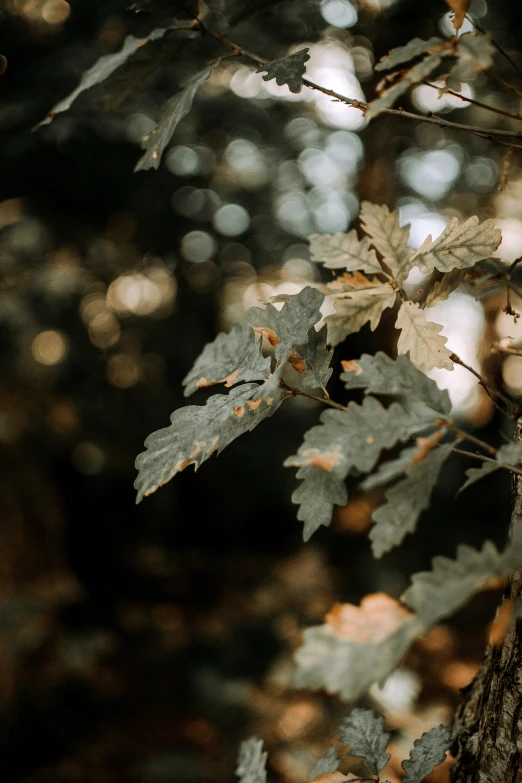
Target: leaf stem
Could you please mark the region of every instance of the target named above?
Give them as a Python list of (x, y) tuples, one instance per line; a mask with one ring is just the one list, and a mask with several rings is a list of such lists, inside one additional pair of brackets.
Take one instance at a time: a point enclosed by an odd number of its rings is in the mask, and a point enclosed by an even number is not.
[(485, 462), (493, 463), (497, 464), (499, 468), (503, 468), (509, 470), (517, 475), (522, 476), (522, 469), (518, 468), (514, 466), (498, 463), (495, 459), (482, 455), (456, 448), (451, 449), (455, 453), (459, 454)]
[[(479, 374), (476, 370), (459, 358), (456, 354), (452, 353), (450, 359), (456, 363), (467, 369), (470, 373), (474, 375), (489, 395), (491, 397), (492, 395), (500, 400), (513, 409), (517, 407), (517, 403), (495, 387), (488, 381)], [(504, 411), (510, 417), (514, 415), (514, 411), (511, 413)]]
[(284, 381), (280, 381), (280, 385), (285, 389), (290, 392), (295, 396), (303, 396), (313, 400), (324, 404), (341, 411), (346, 412), (348, 408), (336, 402), (329, 398), (323, 397), (323, 398), (303, 390), (297, 389), (286, 384)]
[[(445, 92), (466, 102), (497, 114), (521, 121), (522, 117), (521, 114), (509, 112), (466, 96), (451, 89), (445, 89)], [(438, 91), (440, 89), (435, 85), (428, 81), (423, 81), (424, 84)]]

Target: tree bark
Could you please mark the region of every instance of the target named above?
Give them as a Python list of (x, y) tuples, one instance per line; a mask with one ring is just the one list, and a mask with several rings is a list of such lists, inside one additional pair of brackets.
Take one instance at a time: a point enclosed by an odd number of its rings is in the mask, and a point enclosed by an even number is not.
[[(503, 642), (496, 646), (488, 645), (480, 670), (465, 691), (466, 700), (457, 711), (453, 728), (454, 752), (456, 763), (452, 769), (452, 783), (522, 783), (522, 622), (512, 621)], [(513, 503), (511, 525), (511, 535), (515, 526), (522, 524), (522, 477), (512, 476)], [(512, 576), (511, 583), (504, 600), (511, 598), (515, 606), (522, 592), (522, 571), (517, 571)], [(522, 418), (518, 418), (515, 434), (515, 442), (522, 441)]]

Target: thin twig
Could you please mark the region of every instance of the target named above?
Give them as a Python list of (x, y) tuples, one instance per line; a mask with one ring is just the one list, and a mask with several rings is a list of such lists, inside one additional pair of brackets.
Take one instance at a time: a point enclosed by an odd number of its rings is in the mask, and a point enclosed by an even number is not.
[[(463, 95), (451, 89), (445, 89), (444, 92), (460, 99), (463, 101), (500, 115), (521, 121), (522, 117), (519, 113), (512, 113), (498, 108), (469, 97)], [(421, 83), (438, 91), (439, 89), (436, 85), (431, 83), (428, 81), (424, 81)]]
[(444, 418), (440, 418), (435, 422), (440, 426), (444, 426), (456, 433), (460, 439), (469, 441), (475, 444), (477, 447), (487, 451), (494, 456), (497, 454), (498, 450), (475, 436), (457, 427), (452, 420)]
[[(522, 149), (522, 145), (518, 145), (505, 141), (501, 138), (494, 138), (497, 136), (522, 140), (522, 131), (515, 131), (502, 129), (486, 128), (453, 122), (439, 117), (433, 116), (431, 112), (426, 115), (419, 114), (401, 109), (394, 109), (388, 108), (382, 110), (381, 114), (392, 116), (399, 116), (404, 118), (452, 129), (464, 131), (501, 145), (516, 149)], [(245, 56), (257, 63), (258, 66), (262, 66), (269, 62), (234, 42), (224, 35), (219, 35), (208, 29), (197, 19), (198, 26), (202, 34), (211, 37), (232, 49), (234, 53)], [(324, 87), (304, 78), (302, 81), (304, 86), (316, 90), (337, 100), (364, 112), (369, 108), (369, 103), (351, 98)]]
[(485, 462), (491, 463), (495, 463), (499, 468), (503, 468), (508, 470), (518, 475), (522, 476), (522, 469), (509, 465), (501, 463), (494, 459), (486, 456), (463, 450), (457, 448), (453, 448), (452, 450), (454, 454), (455, 453), (459, 454)]
[(487, 35), (489, 39), (492, 44), (497, 50), (511, 65), (521, 76), (522, 74), (522, 69), (501, 46), (497, 41), (496, 41), (482, 28), (480, 26), (477, 22), (466, 15), (466, 17), (471, 24), (481, 33)]
[(453, 361), (466, 369), (477, 378), (479, 382), (488, 393), (488, 394), (493, 395), (504, 402), (507, 406), (514, 407), (518, 404), (494, 386), (484, 378), (473, 368), (462, 360), (457, 355), (453, 353), (450, 358)]
[(344, 412), (348, 411), (347, 407), (340, 404), (334, 401), (329, 398), (323, 398), (305, 391), (290, 386), (283, 381), (279, 381), (282, 388), (290, 392), (295, 396), (303, 396), (313, 400), (324, 404), (341, 411)]
[(509, 276), (514, 270), (518, 264), (522, 262), (522, 256), (514, 260), (507, 270), (507, 275)]
[(520, 349), (513, 348), (509, 346), (503, 346), (500, 342), (496, 342), (492, 344), (492, 350), (497, 353), (502, 354), (506, 354), (518, 356), (522, 356), (522, 350)]

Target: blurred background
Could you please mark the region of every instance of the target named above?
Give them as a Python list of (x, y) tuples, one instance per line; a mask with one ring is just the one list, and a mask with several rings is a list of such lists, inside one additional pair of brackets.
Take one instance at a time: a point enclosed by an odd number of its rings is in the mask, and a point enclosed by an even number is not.
[[(224, 52), (217, 42), (179, 33), (145, 46), (130, 66), (81, 96), (70, 111), (35, 129), (53, 105), (74, 89), (83, 73), (99, 56), (118, 50), (127, 34), (142, 36), (163, 23), (174, 1), (129, 4), (129, 0), (3, 0), (0, 16), (0, 52), (9, 64), (0, 81), (0, 763), (2, 781), (60, 782), (212, 783), (232, 779), (238, 741), (254, 733), (266, 741), (271, 781), (304, 782), (316, 759), (338, 735), (337, 726), (350, 708), (334, 697), (292, 689), (292, 654), (306, 625), (318, 624), (335, 601), (358, 603), (365, 594), (383, 590), (398, 598), (413, 572), (428, 567), (433, 554), (454, 556), (457, 543), (504, 542), (509, 516), (509, 477), (495, 475), (454, 500), (468, 463), (456, 457), (447, 468), (432, 507), (401, 549), (374, 562), (365, 536), (382, 495), (351, 493), (349, 506), (337, 510), (333, 525), (304, 546), (291, 497), (295, 474), (281, 465), (321, 413), (319, 404), (299, 399), (194, 473), (189, 470), (136, 507), (134, 461), (149, 433), (168, 424), (170, 412), (185, 403), (180, 383), (204, 345), (268, 297), (320, 282), (324, 273), (309, 261), (308, 235), (346, 231), (356, 219), (362, 198), (399, 207), (415, 247), (442, 230), (451, 216), (494, 218), (505, 236), (497, 254), (508, 263), (522, 254), (522, 170), (516, 155), (475, 136), (383, 116), (368, 126), (360, 112), (307, 89), (296, 95), (257, 74), (245, 57), (226, 59), (199, 92), (192, 111), (179, 125), (159, 171), (132, 173), (140, 154), (139, 139), (156, 125), (161, 105), (200, 64)], [(452, 34), (450, 15), (442, 0), (291, 0), (270, 3), (214, 1), (200, 7), (208, 26), (219, 30), (230, 9), (263, 11), (230, 30), (231, 39), (269, 60), (309, 46), (308, 78), (353, 98), (371, 99), (375, 93), (374, 63), (387, 51), (415, 37)], [(400, 762), (421, 732), (450, 719), (462, 688), (477, 670), (501, 588), (480, 594), (464, 611), (420, 641), (382, 689), (375, 688), (363, 703), (385, 712), (395, 739), (389, 778), (397, 782)], [(451, 350), (516, 393), (522, 393), (522, 358), (491, 355), (491, 342), (509, 336), (522, 347), (522, 322), (504, 314), (505, 292), (480, 301), (460, 290), (429, 313), (445, 330)], [(464, 369), (433, 376), (451, 392), (456, 418), (494, 444), (511, 435), (509, 426)], [(402, 105), (471, 124), (518, 129), (518, 123), (421, 84)], [(493, 70), (460, 88), (462, 94), (515, 113), (521, 109), (522, 77), (499, 55)], [(522, 5), (471, 0), (470, 16), (522, 65), (515, 47), (522, 34)], [(391, 314), (374, 334), (365, 328), (336, 350), (334, 364), (378, 348), (394, 350)], [(343, 403), (347, 394), (334, 379), (330, 395)], [(431, 780), (447, 781), (447, 770), (439, 770)], [(204, 389), (190, 402), (204, 403)]]

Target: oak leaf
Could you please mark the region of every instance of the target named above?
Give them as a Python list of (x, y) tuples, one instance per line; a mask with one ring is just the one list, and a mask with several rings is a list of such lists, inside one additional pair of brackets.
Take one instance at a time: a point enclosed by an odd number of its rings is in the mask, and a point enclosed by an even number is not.
[(402, 766), (406, 773), (405, 777), (402, 779), (402, 783), (421, 783), (427, 775), (431, 773), (435, 767), (442, 763), (446, 757), (446, 752), (449, 748), (451, 743), (451, 732), (449, 728), (440, 725), (423, 734), (420, 739), (415, 740), (409, 759), (403, 761)]
[(362, 201), (360, 216), (362, 229), (369, 235), (372, 244), (381, 254), (385, 263), (398, 281), (405, 279), (412, 267), (411, 260), (414, 252), (407, 245), (409, 237), (409, 224), (401, 227), (399, 223), (399, 210), (391, 212), (386, 205), (377, 205), (367, 201)]
[(374, 70), (378, 71), (385, 70), (389, 70), (399, 65), (410, 61), (421, 55), (426, 53), (435, 48), (445, 44), (445, 43), (440, 37), (433, 37), (427, 40), (416, 38), (409, 41), (406, 45), (392, 49), (388, 54), (381, 58), (379, 62), (374, 66)]
[(329, 269), (344, 269), (350, 272), (359, 271), (376, 274), (382, 273), (382, 269), (377, 259), (375, 252), (371, 247), (367, 236), (360, 241), (356, 232), (353, 228), (350, 232), (344, 234), (340, 233), (333, 235), (313, 235), (309, 237), (311, 260), (322, 264)]
[(365, 112), (366, 119), (373, 119), (385, 110), (392, 107), (396, 100), (408, 90), (413, 85), (423, 81), (428, 78), (433, 71), (439, 66), (442, 61), (442, 55), (437, 52), (430, 54), (403, 74), (400, 74), (402, 78), (387, 89), (383, 91), (379, 97), (371, 101)]
[(470, 267), (492, 255), (501, 242), (501, 231), (494, 227), (494, 221), (490, 219), (480, 223), (478, 217), (474, 216), (460, 224), (457, 217), (452, 218), (446, 228), (434, 241), (430, 234), (422, 245), (415, 253), (412, 259), (412, 265), (418, 267), (422, 273), (428, 273), (436, 269), (442, 272), (450, 272), (453, 268), (461, 269)]
[(384, 731), (384, 716), (375, 717), (373, 711), (359, 708), (352, 711), (339, 727), (343, 733), (340, 738), (340, 742), (350, 747), (349, 754), (363, 759), (365, 763), (372, 773), (377, 776), (390, 760), (392, 754), (385, 752), (391, 736)]
[(335, 346), (341, 342), (350, 334), (357, 332), (368, 322), (372, 331), (376, 329), (385, 309), (394, 306), (396, 299), (396, 292), (389, 285), (385, 284), (368, 290), (357, 290), (345, 297), (336, 299), (334, 305), (336, 313), (325, 318), (328, 329), (328, 340), (330, 344)]
[(259, 67), (256, 72), (260, 73), (264, 71), (267, 73), (262, 77), (265, 82), (275, 78), (277, 85), (287, 85), (292, 93), (300, 93), (303, 83), (303, 77), (306, 70), (306, 63), (310, 58), (309, 53), (309, 48), (305, 48), (293, 54), (273, 61)]
[(241, 743), (239, 751), (236, 772), (239, 777), (239, 783), (266, 783), (266, 767), (267, 753), (263, 751), (263, 741), (255, 737), (251, 737)]
[(397, 345), (398, 354), (408, 354), (412, 362), (420, 371), (427, 372), (435, 367), (453, 370), (453, 365), (450, 352), (445, 346), (446, 338), (440, 335), (441, 326), (426, 319), (424, 311), (420, 309), (419, 304), (404, 300), (399, 311), (395, 327), (401, 331)]

